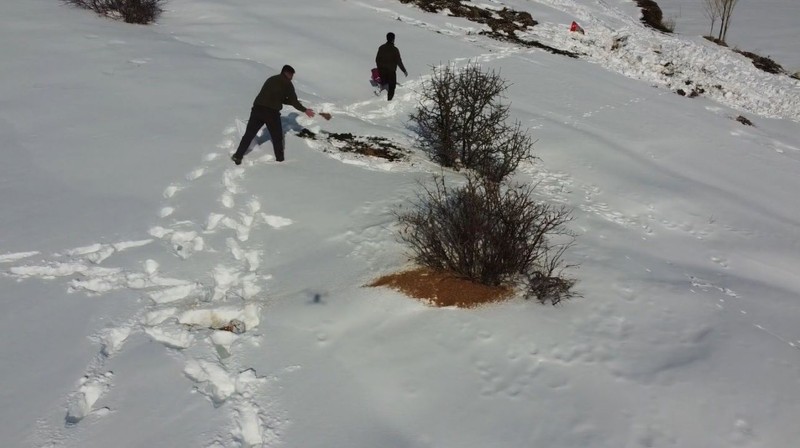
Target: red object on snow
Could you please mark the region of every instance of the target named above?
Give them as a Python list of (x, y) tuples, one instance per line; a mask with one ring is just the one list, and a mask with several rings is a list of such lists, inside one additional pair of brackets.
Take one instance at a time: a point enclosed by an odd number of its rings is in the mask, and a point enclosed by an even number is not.
[(574, 21), (573, 21), (570, 27), (570, 31), (573, 32), (578, 32), (582, 34), (584, 34), (584, 32), (583, 28)]
[(373, 68), (371, 71), (371, 76), (372, 81), (373, 81), (379, 85), (383, 83), (381, 83), (380, 73), (378, 69), (379, 68)]

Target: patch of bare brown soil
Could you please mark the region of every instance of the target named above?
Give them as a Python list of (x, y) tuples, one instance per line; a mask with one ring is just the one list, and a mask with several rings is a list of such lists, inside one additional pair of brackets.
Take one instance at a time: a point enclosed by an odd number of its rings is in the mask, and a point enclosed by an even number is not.
[(473, 308), (484, 304), (502, 301), (511, 298), (513, 294), (513, 289), (506, 287), (490, 287), (459, 277), (452, 273), (424, 268), (418, 268), (411, 270), (388, 275), (380, 278), (368, 285), (373, 287), (386, 286), (435, 306), (440, 307), (456, 306), (463, 308)]
[(734, 51), (750, 59), (755, 67), (763, 71), (774, 74), (783, 74), (787, 72), (783, 67), (772, 59), (768, 57), (761, 56), (755, 53), (738, 49), (734, 49)]
[(356, 153), (372, 157), (376, 157), (385, 159), (389, 161), (399, 161), (407, 159), (407, 155), (409, 151), (399, 147), (386, 138), (373, 136), (357, 136), (350, 133), (332, 133), (324, 131), (316, 134), (305, 127), (295, 134), (303, 138), (314, 140), (324, 140), (330, 142), (332, 147), (323, 149), (323, 151), (328, 152), (336, 151)]
[[(764, 57), (752, 52), (742, 50), (737, 48), (733, 48), (732, 51), (740, 54), (750, 59), (755, 67), (763, 71), (774, 74), (785, 74), (796, 79), (799, 79), (800, 72), (793, 75), (787, 72), (780, 64), (768, 57)], [(728, 46), (726, 42), (711, 36), (702, 36), (706, 39), (719, 45), (727, 48)]]
[(480, 5), (474, 5), (466, 0), (398, 0), (402, 3), (414, 5), (426, 12), (437, 13), (446, 10), (449, 16), (466, 18), (467, 20), (489, 26), (492, 31), (481, 31), (480, 33), (495, 39), (514, 43), (528, 47), (535, 47), (555, 54), (567, 56), (573, 58), (579, 58), (578, 54), (570, 51), (558, 49), (534, 40), (521, 39), (516, 32), (524, 32), (538, 24), (527, 11), (518, 11), (504, 7), (500, 9), (490, 9)]

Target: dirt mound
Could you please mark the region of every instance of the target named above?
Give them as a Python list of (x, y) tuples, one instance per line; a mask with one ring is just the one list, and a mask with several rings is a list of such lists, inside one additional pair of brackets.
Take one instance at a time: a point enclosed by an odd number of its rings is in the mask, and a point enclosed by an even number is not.
[(454, 306), (464, 308), (471, 308), (485, 304), (497, 302), (513, 298), (513, 289), (505, 287), (490, 287), (459, 277), (452, 273), (424, 268), (418, 268), (411, 270), (388, 275), (380, 278), (368, 285), (373, 287), (386, 286), (399, 291), (437, 307), (445, 307)]

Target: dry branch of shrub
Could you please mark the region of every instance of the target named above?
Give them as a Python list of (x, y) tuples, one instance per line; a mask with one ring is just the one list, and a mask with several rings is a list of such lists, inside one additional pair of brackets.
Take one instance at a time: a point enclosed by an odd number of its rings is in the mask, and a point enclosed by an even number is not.
[(653, 0), (635, 0), (637, 4), (642, 10), (642, 16), (641, 21), (645, 24), (652, 28), (665, 33), (672, 33), (674, 30), (674, 21), (665, 23), (663, 17), (662, 11), (657, 3)]
[(408, 209), (397, 211), (397, 217), (402, 229), (398, 237), (410, 248), (414, 261), (423, 266), (439, 271), (451, 272), (487, 286), (523, 286), (526, 297), (555, 304), (574, 295), (570, 292), (575, 281), (561, 277), (563, 269), (568, 267), (562, 261), (563, 254), (572, 243), (575, 236), (564, 227), (571, 218), (571, 212), (567, 208), (534, 201), (532, 194), (534, 186), (498, 184), (468, 175), (466, 185), (450, 189), (441, 177), (435, 178), (432, 186), (425, 186)]
[(161, 5), (164, 0), (63, 0), (67, 3), (82, 8), (91, 10), (103, 16), (115, 19), (121, 19), (127, 23), (140, 24), (148, 24), (154, 22), (158, 17), (162, 11)]
[(410, 116), (422, 147), (435, 162), (445, 167), (457, 169), (467, 168), (494, 182), (500, 182), (517, 168), (521, 162), (532, 160), (533, 143), (531, 138), (518, 122), (507, 124), (510, 113), (510, 106), (499, 101), (503, 93), (508, 87), (508, 83), (494, 70), (484, 71), (479, 64), (471, 63), (459, 71), (451, 64), (433, 69), (432, 77), (421, 88), (419, 106)]

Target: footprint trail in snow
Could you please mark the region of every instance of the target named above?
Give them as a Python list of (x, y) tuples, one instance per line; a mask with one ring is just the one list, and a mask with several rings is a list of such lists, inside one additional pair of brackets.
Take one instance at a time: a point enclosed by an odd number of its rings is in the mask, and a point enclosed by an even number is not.
[[(246, 245), (253, 230), (274, 231), (293, 224), (293, 220), (264, 211), (258, 198), (245, 192), (239, 183), (245, 176), (244, 168), (227, 166), (222, 170), (218, 200), (209, 202), (214, 209), (205, 216), (182, 221), (172, 218), (180, 213), (182, 196), (191, 193), (192, 183), (217, 173), (227, 154), (212, 153), (203, 157), (203, 164), (190, 170), (182, 180), (171, 184), (163, 192), (165, 203), (158, 214), (159, 223), (148, 230), (149, 236), (140, 240), (93, 244), (56, 253), (37, 263), (29, 262), (38, 252), (22, 252), (0, 256), (6, 274), (21, 281), (35, 279), (65, 281), (67, 291), (99, 296), (115, 291), (127, 290), (143, 298), (143, 307), (122, 324), (105, 328), (90, 337), (99, 346), (96, 355), (88, 362), (84, 374), (77, 379), (74, 391), (65, 398), (64, 429), (51, 430), (46, 437), (50, 441), (61, 440), (90, 416), (101, 418), (113, 411), (103, 403), (103, 396), (114, 387), (115, 373), (107, 367), (108, 361), (124, 351), (126, 342), (134, 335), (145, 335), (184, 358), (184, 376), (194, 384), (194, 389), (230, 416), (231, 422), (226, 434), (219, 434), (215, 442), (219, 446), (271, 446), (275, 444), (282, 420), (258, 406), (257, 393), (263, 393), (271, 381), (236, 357), (237, 348), (245, 344), (256, 345), (261, 309), (269, 298), (264, 289), (271, 276), (259, 271), (263, 255), (262, 251)], [(174, 264), (176, 260), (189, 260), (198, 265), (205, 265), (205, 274), (198, 278), (182, 278), (161, 274), (162, 265)], [(146, 247), (151, 257), (140, 260), (136, 269), (113, 267), (114, 256)], [(225, 132), (227, 138), (217, 146), (227, 152), (231, 151), (237, 127), (230, 127)], [(271, 156), (264, 156), (250, 163), (270, 162)]]

